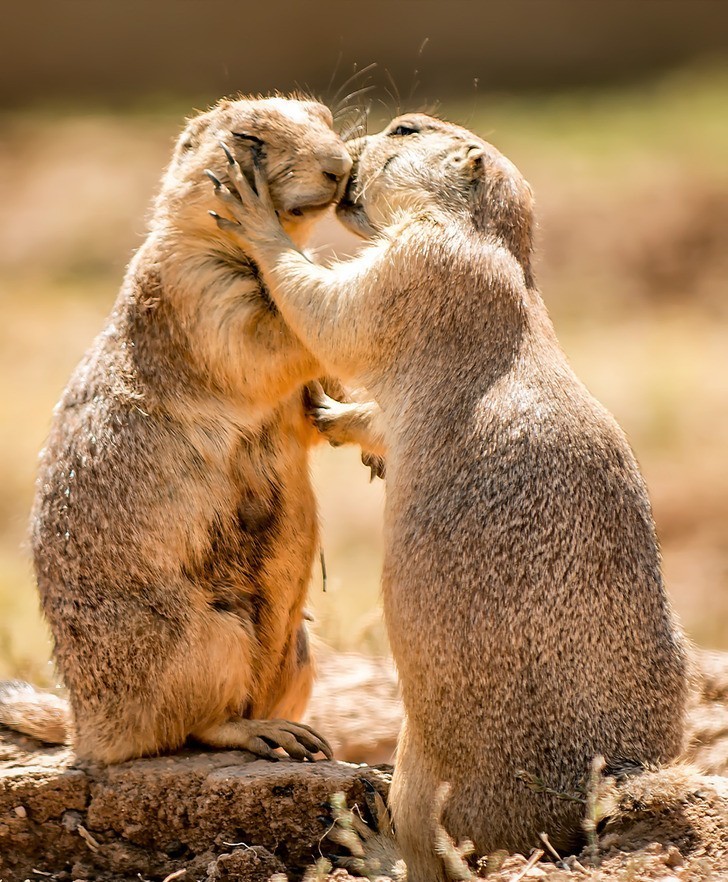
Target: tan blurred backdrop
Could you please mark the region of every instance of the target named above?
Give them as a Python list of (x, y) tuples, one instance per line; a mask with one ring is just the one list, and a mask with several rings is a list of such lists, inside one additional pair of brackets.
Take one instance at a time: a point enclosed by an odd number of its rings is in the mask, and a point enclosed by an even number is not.
[[(703, 645), (728, 648), (728, 4), (706, 0), (509, 0), (405, 0), (356, 4), (350, 0), (254, 4), (224, 0), (67, 0), (4, 5), (0, 40), (0, 673), (51, 682), (48, 640), (40, 618), (24, 542), (37, 453), (43, 444), (52, 410), (70, 372), (109, 311), (130, 255), (143, 237), (150, 198), (185, 115), (227, 93), (305, 88), (336, 105), (357, 89), (372, 87), (347, 102), (371, 106), (370, 131), (399, 109), (432, 107), (488, 138), (514, 160), (535, 188), (540, 216), (538, 278), (566, 352), (593, 392), (614, 412), (630, 437), (651, 488), (669, 590), (691, 637)], [(329, 584), (325, 595), (317, 571), (310, 590), (321, 636), (332, 645), (378, 653), (387, 650), (378, 604), (383, 484), (370, 483), (355, 451), (321, 449), (313, 466), (321, 507)]]

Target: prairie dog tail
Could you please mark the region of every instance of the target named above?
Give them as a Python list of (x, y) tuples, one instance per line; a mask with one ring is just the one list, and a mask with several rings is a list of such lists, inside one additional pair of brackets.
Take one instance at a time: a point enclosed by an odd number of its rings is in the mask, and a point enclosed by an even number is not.
[(33, 737), (46, 743), (60, 744), (69, 742), (71, 727), (69, 701), (51, 693), (39, 691), (29, 684), (21, 681), (0, 681), (0, 724), (19, 732)]

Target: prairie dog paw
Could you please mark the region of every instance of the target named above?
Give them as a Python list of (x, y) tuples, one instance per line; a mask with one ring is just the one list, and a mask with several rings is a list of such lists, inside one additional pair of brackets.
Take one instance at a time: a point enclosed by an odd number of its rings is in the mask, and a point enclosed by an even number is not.
[(357, 443), (355, 428), (361, 420), (363, 406), (357, 403), (342, 403), (327, 395), (319, 382), (313, 382), (307, 386), (306, 403), (306, 412), (314, 426), (329, 442), (333, 446), (338, 446), (349, 443)]
[(194, 737), (203, 744), (219, 749), (238, 749), (247, 750), (257, 755), (274, 761), (282, 758), (275, 750), (281, 747), (292, 759), (314, 761), (318, 753), (329, 759), (333, 759), (333, 752), (326, 739), (308, 725), (279, 719), (254, 719), (236, 718), (193, 733)]
[(274, 748), (281, 748), (293, 759), (314, 761), (317, 754), (322, 753), (326, 759), (333, 759), (333, 752), (326, 739), (309, 726), (284, 720), (249, 720), (249, 736), (245, 749), (264, 757), (275, 759), (279, 758), (274, 752)]
[(370, 469), (370, 482), (376, 478), (385, 479), (386, 475), (386, 461), (384, 457), (363, 451), (361, 455), (361, 462)]

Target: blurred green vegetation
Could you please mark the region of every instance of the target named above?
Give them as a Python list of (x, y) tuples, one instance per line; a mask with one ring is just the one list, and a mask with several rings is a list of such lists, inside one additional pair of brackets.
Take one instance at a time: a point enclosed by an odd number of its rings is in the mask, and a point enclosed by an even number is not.
[[(652, 494), (670, 593), (691, 636), (699, 643), (728, 649), (728, 247), (728, 67), (692, 68), (637, 85), (518, 97), (484, 93), (444, 104), (437, 110), (491, 140), (519, 166), (535, 189), (540, 223), (538, 276), (563, 346), (580, 376), (624, 426), (641, 463)], [(74, 365), (102, 325), (120, 283), (127, 259), (143, 237), (150, 198), (184, 117), (196, 104), (140, 105), (122, 114), (77, 108), (5, 112), (0, 124), (0, 387), (0, 676), (21, 675), (46, 683), (52, 678), (48, 645), (23, 544), (32, 496), (36, 457), (48, 429), (51, 411)], [(383, 484), (371, 484), (355, 450), (318, 450), (313, 470), (321, 506), (329, 585), (324, 595), (318, 571), (312, 580), (311, 597), (321, 638), (338, 647), (382, 653), (387, 647), (378, 607)]]

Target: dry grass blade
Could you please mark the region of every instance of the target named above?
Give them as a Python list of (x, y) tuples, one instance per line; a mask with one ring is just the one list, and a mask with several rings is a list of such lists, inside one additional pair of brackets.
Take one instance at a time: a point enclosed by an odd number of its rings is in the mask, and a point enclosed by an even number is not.
[(163, 882), (172, 882), (177, 879), (181, 878), (187, 874), (187, 870), (183, 868), (176, 871), (166, 876)]
[(78, 834), (83, 838), (90, 850), (95, 852), (99, 850), (100, 846), (98, 842), (89, 832), (86, 828), (81, 825), (77, 827)]
[(603, 756), (595, 756), (592, 761), (588, 781), (586, 803), (586, 815), (582, 823), (586, 834), (592, 862), (596, 867), (599, 861), (598, 854), (598, 843), (597, 826), (600, 819), (600, 787), (602, 776), (606, 763)]
[(553, 858), (557, 866), (569, 872), (571, 871), (569, 866), (561, 857), (557, 851), (550, 842), (548, 835), (542, 831), (539, 835), (539, 837), (546, 849)]
[(525, 877), (528, 872), (533, 868), (544, 855), (544, 849), (535, 849), (532, 853), (526, 863), (516, 876), (512, 877), (511, 882), (518, 882)]
[(434, 847), (436, 852), (442, 860), (445, 866), (447, 878), (459, 882), (472, 882), (476, 877), (465, 859), (474, 852), (474, 844), (467, 839), (458, 846), (442, 825), (442, 818), (444, 807), (451, 790), (450, 783), (444, 783), (439, 786), (435, 796), (431, 817), (434, 833)]

